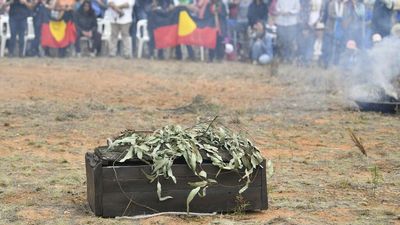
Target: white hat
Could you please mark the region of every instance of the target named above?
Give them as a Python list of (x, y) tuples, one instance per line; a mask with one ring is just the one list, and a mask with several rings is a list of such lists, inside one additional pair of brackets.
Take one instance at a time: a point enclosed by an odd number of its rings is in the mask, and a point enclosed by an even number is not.
[(382, 36), (380, 34), (376, 33), (372, 36), (372, 41), (375, 43), (382, 41)]
[(226, 54), (230, 54), (233, 53), (234, 49), (233, 45), (229, 43), (228, 43), (226, 44), (225, 45), (225, 52)]
[(400, 37), (400, 23), (398, 23), (394, 25), (391, 30), (391, 34), (396, 36), (399, 37)]
[(348, 49), (352, 49), (353, 50), (357, 49), (357, 43), (353, 40), (349, 40), (346, 45), (347, 50)]
[(321, 30), (325, 28), (324, 24), (320, 22), (318, 22), (315, 27), (317, 30)]

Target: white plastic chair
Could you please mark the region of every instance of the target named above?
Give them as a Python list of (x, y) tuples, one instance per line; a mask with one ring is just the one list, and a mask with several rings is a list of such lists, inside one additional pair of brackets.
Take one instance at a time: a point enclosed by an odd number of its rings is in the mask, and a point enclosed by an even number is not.
[(98, 31), (102, 36), (101, 35), (101, 40), (104, 41), (107, 47), (108, 48), (111, 38), (111, 23), (107, 20), (101, 19), (97, 19), (98, 27)]
[(0, 18), (0, 57), (4, 57), (5, 48), (6, 44), (6, 41), (11, 38), (11, 35), (9, 21), (9, 17), (4, 15), (1, 15)]
[(147, 20), (143, 19), (144, 20), (139, 20), (137, 23), (136, 37), (138, 40), (138, 58), (140, 58), (142, 57), (144, 45), (145, 43), (150, 41), (150, 40), (147, 27)]
[(27, 31), (24, 40), (24, 46), (23, 53), (25, 56), (26, 50), (26, 49), (28, 41), (31, 41), (35, 39), (34, 26), (33, 22), (33, 18), (32, 17), (28, 17), (27, 20)]

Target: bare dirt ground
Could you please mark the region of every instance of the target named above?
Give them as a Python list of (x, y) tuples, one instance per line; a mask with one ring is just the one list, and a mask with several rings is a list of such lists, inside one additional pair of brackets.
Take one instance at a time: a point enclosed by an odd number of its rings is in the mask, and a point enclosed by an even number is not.
[[(363, 113), (352, 110), (336, 88), (335, 78), (337, 72), (281, 66), (277, 75), (271, 76), (270, 68), (236, 63), (211, 64), (163, 61), (103, 59), (17, 59), (0, 61), (0, 224), (221, 224), (400, 224), (400, 115), (383, 115), (375, 113)], [(106, 143), (106, 139), (128, 128), (151, 130), (173, 123), (191, 126), (200, 118), (211, 118), (218, 114), (221, 121), (246, 133), (251, 137), (262, 151), (263, 155), (273, 161), (275, 172), (268, 185), (270, 207), (267, 211), (238, 215), (221, 215), (203, 218), (189, 217), (159, 217), (137, 221), (95, 218), (86, 204), (86, 191), (84, 161), (84, 153)], [(369, 157), (363, 156), (352, 141), (348, 133), (347, 128), (353, 129), (356, 135), (362, 138)]]

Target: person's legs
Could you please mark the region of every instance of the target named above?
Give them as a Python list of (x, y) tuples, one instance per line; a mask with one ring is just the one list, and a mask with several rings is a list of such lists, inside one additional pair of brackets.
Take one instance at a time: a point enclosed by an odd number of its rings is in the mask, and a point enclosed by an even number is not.
[(187, 48), (188, 56), (190, 60), (195, 60), (195, 56), (194, 51), (192, 47), (192, 46), (187, 45), (186, 48)]
[(92, 51), (93, 53), (96, 49), (96, 54), (98, 57), (101, 53), (101, 34), (99, 32), (95, 31), (94, 31), (92, 35), (92, 40), (93, 44)]
[(115, 23), (111, 23), (111, 32), (110, 49), (109, 56), (114, 57), (112, 56), (116, 56), (117, 52), (118, 36), (120, 28), (119, 29), (120, 25)]
[(48, 47), (43, 47), (44, 51), (44, 55), (47, 57), (50, 57), (50, 48)]
[(329, 67), (331, 61), (333, 49), (334, 48), (333, 43), (333, 35), (330, 33), (325, 33), (323, 38), (322, 51), (321, 62), (322, 60), (323, 65), (325, 68)]
[(257, 62), (259, 58), (262, 54), (262, 45), (261, 41), (257, 40), (256, 43), (255, 41), (251, 47), (251, 59), (253, 62)]
[(225, 54), (225, 46), (223, 42), (223, 37), (218, 35), (217, 38), (217, 43), (216, 54), (217, 60), (222, 60), (224, 58)]
[(214, 49), (209, 49), (208, 52), (208, 60), (209, 62), (213, 62), (214, 58), (215, 58), (215, 54), (216, 50)]
[(27, 22), (26, 19), (21, 19), (23, 20), (18, 20), (17, 25), (18, 44), (19, 50), (18, 48), (19, 56), (19, 57), (23, 57), (23, 53), (25, 41), (25, 34), (27, 26)]
[(77, 34), (76, 38), (75, 47), (76, 54), (80, 54), (81, 53), (81, 49), (80, 40), (82, 36), (82, 31), (78, 29), (77, 30), (76, 34)]
[(150, 38), (149, 42), (148, 47), (149, 45), (149, 53), (148, 57), (151, 58), (155, 57), (154, 56), (155, 44), (154, 37), (152, 29), (151, 30), (149, 26), (149, 40)]
[(9, 56), (14, 56), (14, 52), (15, 48), (18, 28), (17, 24), (17, 20), (16, 20), (12, 17), (9, 18), (10, 31), (11, 35), (8, 47)]
[(61, 48), (58, 49), (58, 54), (59, 58), (65, 58), (66, 56), (68, 45), (67, 47)]
[(131, 43), (132, 56), (136, 55), (135, 54), (136, 46), (136, 22), (132, 22), (130, 29)]
[(297, 29), (298, 31), (297, 25), (294, 25), (286, 27), (286, 29), (285, 34), (286, 32), (285, 39), (285, 53), (287, 61), (291, 62), (293, 59), (296, 43)]
[(182, 60), (182, 50), (181, 45), (179, 45), (175, 47), (175, 56), (177, 60)]
[(164, 50), (162, 49), (158, 49), (157, 52), (158, 59), (163, 60), (165, 59), (164, 54)]
[(345, 46), (346, 44), (344, 39), (339, 39), (334, 41), (335, 48), (334, 48), (335, 50), (333, 54), (334, 54), (333, 60), (334, 64), (334, 65), (338, 65), (340, 58), (341, 55), (345, 48)]
[(277, 26), (277, 40), (278, 56), (283, 60), (285, 60), (286, 56), (285, 57), (285, 52), (284, 48), (286, 47), (285, 44), (285, 38), (286, 34), (285, 31), (285, 27), (283, 26)]
[(130, 30), (131, 23), (127, 23), (129, 24), (124, 24), (120, 25), (121, 27), (121, 34), (123, 45), (123, 51), (124, 57), (128, 57), (129, 59), (131, 56), (132, 51), (131, 49), (132, 45), (131, 43), (130, 34), (129, 30)]
[(313, 56), (314, 48), (315, 40), (316, 42), (315, 34), (314, 30), (311, 30), (311, 32), (306, 41), (305, 58), (305, 62), (307, 65), (311, 63)]

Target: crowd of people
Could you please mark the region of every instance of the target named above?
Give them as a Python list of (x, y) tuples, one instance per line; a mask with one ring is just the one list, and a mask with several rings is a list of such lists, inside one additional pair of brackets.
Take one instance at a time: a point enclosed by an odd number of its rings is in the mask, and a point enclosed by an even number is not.
[[(111, 37), (108, 55), (112, 57), (120, 55), (126, 58), (131, 58), (136, 49), (136, 23), (140, 20), (148, 20), (155, 11), (169, 12), (177, 6), (185, 6), (191, 12), (191, 16), (201, 19), (211, 17), (215, 18), (218, 29), (217, 45), (215, 49), (209, 49), (209, 60), (234, 60), (249, 61), (255, 64), (267, 64), (276, 58), (284, 62), (297, 63), (306, 66), (316, 62), (325, 67), (336, 64), (347, 55), (347, 51), (361, 50), (370, 48), (377, 42), (390, 35), (393, 29), (398, 28), (396, 24), (400, 19), (400, 4), (398, 0), (78, 0), (70, 4), (62, 4), (62, 0), (0, 0), (0, 14), (8, 14), (11, 33), (11, 37), (8, 44), (8, 56), (49, 56), (49, 48), (41, 45), (44, 33), (42, 32), (44, 21), (55, 20), (73, 21), (76, 29), (76, 39), (73, 44), (76, 56), (81, 56), (80, 38), (85, 37), (90, 40), (90, 56), (100, 56), (102, 51), (101, 33), (99, 33), (97, 18), (103, 18), (111, 23)], [(24, 36), (27, 28), (26, 19), (33, 16), (35, 38), (30, 44), (27, 53), (23, 55), (24, 43)], [(155, 49), (154, 38), (150, 31), (150, 40), (146, 57), (164, 59), (164, 51), (160, 49)], [(194, 46), (185, 46), (189, 60), (196, 60)], [(176, 46), (174, 56), (179, 60), (183, 59), (182, 46)], [(59, 49), (59, 56), (65, 57), (69, 48), (66, 46)], [(41, 46), (44, 50), (44, 55), (39, 50)], [(18, 43), (18, 52), (15, 51)]]

